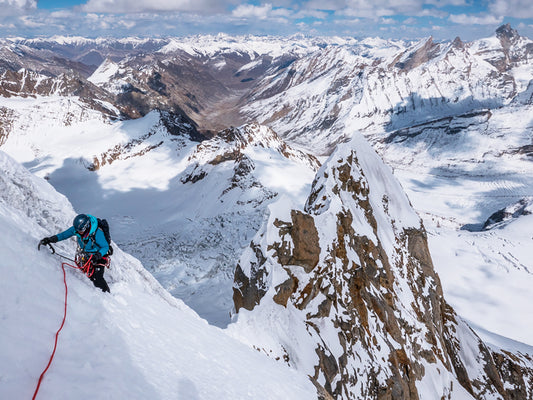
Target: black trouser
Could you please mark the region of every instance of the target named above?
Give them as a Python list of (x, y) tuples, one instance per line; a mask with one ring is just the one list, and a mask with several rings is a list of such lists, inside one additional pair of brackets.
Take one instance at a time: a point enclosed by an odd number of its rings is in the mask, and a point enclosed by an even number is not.
[(93, 272), (89, 279), (93, 282), (94, 286), (99, 288), (104, 292), (110, 292), (109, 286), (108, 285), (104, 278), (104, 274), (105, 266), (96, 264), (98, 265), (93, 265)]

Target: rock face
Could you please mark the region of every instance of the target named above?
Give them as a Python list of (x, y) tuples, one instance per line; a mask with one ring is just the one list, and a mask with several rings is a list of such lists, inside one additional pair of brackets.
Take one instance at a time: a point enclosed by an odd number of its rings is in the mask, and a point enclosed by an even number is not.
[(512, 219), (518, 218), (523, 215), (530, 215), (533, 211), (533, 197), (526, 197), (514, 204), (512, 204), (505, 208), (499, 210), (494, 213), (487, 219), (483, 225), (482, 230), (489, 230), (498, 226)]
[[(438, 55), (440, 49), (438, 45), (433, 42), (432, 38), (430, 38), (426, 41), (421, 43), (414, 49), (413, 49), (405, 55), (399, 56), (403, 58), (403, 60), (394, 65), (402, 71), (408, 71), (413, 69), (429, 61)], [(459, 42), (455, 41), (453, 45), (458, 45), (460, 41), (459, 38)]]
[(243, 255), (235, 272), (234, 302), (237, 313), (234, 329), (253, 339), (250, 344), (308, 374), (317, 387), (320, 398), (351, 399), (426, 399), (449, 398), (530, 398), (533, 375), (532, 360), (524, 356), (492, 352), (456, 314), (444, 299), (439, 279), (433, 268), (424, 227), (392, 173), (359, 135), (350, 142), (340, 147), (319, 171), (304, 210), (285, 210), (282, 206), (272, 207), (270, 218)]

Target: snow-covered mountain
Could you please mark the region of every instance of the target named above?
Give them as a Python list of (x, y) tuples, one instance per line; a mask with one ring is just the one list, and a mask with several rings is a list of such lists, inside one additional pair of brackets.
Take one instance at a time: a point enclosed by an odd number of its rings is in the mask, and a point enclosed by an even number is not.
[[(528, 385), (503, 367), (527, 369), (518, 353), (531, 354), (533, 322), (529, 308), (533, 279), (530, 201), (533, 191), (532, 150), (533, 42), (506, 25), (497, 29), (495, 36), (470, 42), (435, 43), (430, 37), (415, 43), (380, 39), (237, 37), (223, 35), (164, 39), (87, 39), (83, 38), (3, 39), (0, 45), (0, 148), (68, 197), (77, 211), (94, 213), (111, 221), (112, 235), (118, 245), (138, 258), (165, 288), (213, 324), (224, 326), (229, 322), (235, 265), (241, 289), (251, 282), (249, 273), (268, 259), (269, 273), (281, 280), (235, 296), (239, 320), (229, 328), (231, 334), (313, 377), (324, 397), (344, 398), (382, 386), (388, 376), (390, 394), (446, 395), (469, 398), (529, 398)], [(380, 164), (358, 135), (362, 134), (392, 169), (403, 190), (384, 169), (330, 159), (311, 187), (321, 157), (332, 153), (338, 144), (358, 138), (335, 155), (347, 160), (353, 150), (359, 160)], [(366, 266), (369, 250), (380, 274), (362, 268), (368, 279), (356, 297), (351, 269), (329, 262), (335, 257)], [(381, 189), (388, 199), (365, 203), (365, 189), (339, 183), (352, 178)], [(377, 317), (355, 334), (338, 321), (350, 314), (351, 322), (364, 327), (363, 313)], [(366, 306), (347, 307), (342, 293), (321, 285), (326, 281)], [(402, 242), (405, 228), (418, 232), (420, 248)], [(400, 287), (374, 278), (382, 273), (394, 276)], [(403, 189), (425, 225), (425, 230), (406, 202)], [(351, 367), (359, 355), (368, 369)], [(299, 242), (316, 231), (320, 241)], [(317, 258), (325, 266), (307, 271)], [(332, 268), (340, 274), (314, 275)], [(420, 285), (427, 273), (433, 284)], [(333, 203), (343, 212), (327, 212)], [(372, 376), (375, 382), (367, 385), (363, 375)], [(386, 247), (382, 234), (396, 245)], [(398, 324), (400, 330), (382, 328)], [(421, 275), (415, 265), (425, 265)], [(266, 272), (252, 279), (266, 279)], [(273, 250), (282, 256), (272, 260)], [(349, 221), (348, 214), (361, 216)], [(325, 295), (327, 301), (315, 305)]]
[(64, 38), (4, 41), (5, 59), (17, 59), (6, 64), (6, 70), (18, 71), (31, 55), (31, 70), (53, 71), (49, 63), (39, 69), (34, 59), (45, 58), (39, 52), (54, 52), (63, 73), (68, 62), (79, 62), (89, 50), (100, 55), (101, 63), (84, 65), (91, 68), (91, 73), (82, 76), (107, 92), (113, 94), (127, 116), (143, 116), (155, 107), (186, 115), (198, 124), (201, 130), (217, 130), (255, 120), (270, 126), (279, 134), (318, 154), (329, 153), (344, 135), (360, 129), (366, 135), (377, 135), (437, 119), (505, 105), (527, 88), (532, 74), (530, 59), (533, 43), (507, 25), (499, 28), (494, 37), (465, 43), (458, 38), (451, 43), (435, 43), (430, 37), (416, 43), (375, 39), (242, 37), (210, 36), (156, 40), (125, 39), (119, 40)]
[(533, 76), (533, 67), (530, 60), (533, 49), (533, 40), (521, 37), (509, 25), (499, 28), (494, 37), (467, 43), (457, 39), (450, 43), (434, 43), (431, 37), (416, 43), (362, 41), (356, 45), (327, 47), (321, 51), (299, 59), (287, 68), (267, 74), (248, 96), (242, 110), (249, 117), (270, 125), (281, 135), (317, 152), (329, 153), (344, 134), (358, 130), (369, 136), (383, 137), (389, 132), (438, 119), (506, 105), (527, 88)]
[[(112, 264), (106, 274), (112, 293), (104, 295), (79, 271), (66, 267), (66, 281), (68, 288), (68, 302), (66, 322), (59, 336), (58, 347), (52, 363), (43, 380), (36, 399), (70, 399), (74, 398), (109, 399), (228, 399), (244, 398), (267, 399), (291, 398), (304, 400), (315, 397), (315, 389), (307, 377), (279, 364), (227, 335), (224, 331), (209, 325), (181, 301), (171, 296), (143, 267), (138, 261), (115, 246)], [(0, 317), (2, 321), (0, 332), (0, 399), (32, 398), (41, 372), (45, 369), (53, 348), (55, 332), (60, 326), (63, 314), (65, 293), (60, 258), (42, 248), (38, 253), (37, 244), (42, 237), (59, 231), (70, 225), (75, 213), (68, 200), (43, 180), (34, 176), (0, 150), (0, 230), (2, 238), (0, 244), (2, 281), (0, 285)], [(57, 251), (66, 254), (73, 251), (75, 242), (57, 244)]]
[(335, 398), (351, 399), (410, 398), (430, 399), (445, 398), (529, 398), (532, 389), (533, 363), (529, 356), (500, 351), (495, 352), (485, 345), (474, 332), (445, 301), (439, 279), (433, 268), (423, 225), (396, 179), (362, 137), (357, 137), (338, 148), (318, 173), (304, 210), (292, 209), (277, 205), (272, 207), (269, 219), (240, 260), (235, 273), (234, 301), (238, 312), (236, 324), (230, 327), (238, 337), (251, 338), (251, 345), (309, 375), (319, 390)]

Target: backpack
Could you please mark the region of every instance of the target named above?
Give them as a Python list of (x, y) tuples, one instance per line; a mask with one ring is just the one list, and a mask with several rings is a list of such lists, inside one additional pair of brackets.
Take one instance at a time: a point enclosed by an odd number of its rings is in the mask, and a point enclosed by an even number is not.
[(107, 256), (109, 256), (113, 254), (113, 249), (111, 245), (111, 241), (109, 225), (106, 219), (103, 219), (97, 218), (97, 228), (101, 229), (107, 242), (109, 246), (109, 250), (107, 254)]

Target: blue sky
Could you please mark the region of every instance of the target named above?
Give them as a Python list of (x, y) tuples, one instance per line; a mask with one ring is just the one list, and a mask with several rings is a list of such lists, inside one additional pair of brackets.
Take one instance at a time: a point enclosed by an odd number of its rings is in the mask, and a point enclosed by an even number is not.
[(414, 39), (431, 36), (438, 40), (451, 40), (459, 35), (464, 41), (493, 35), (496, 27), (509, 22), (521, 35), (533, 38), (533, 0), (272, 0), (268, 1), (256, 0), (243, 1), (229, 0), (0, 0), (0, 37), (20, 36), (28, 37), (62, 35), (95, 37), (104, 36), (122, 37), (126, 36), (157, 37), (226, 33), (231, 34), (285, 35), (298, 34), (330, 36), (334, 35), (358, 37), (377, 36), (385, 38)]

